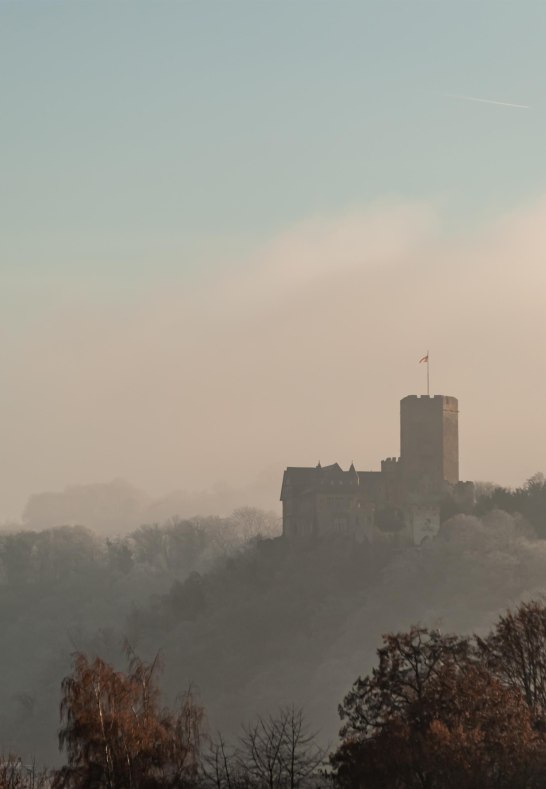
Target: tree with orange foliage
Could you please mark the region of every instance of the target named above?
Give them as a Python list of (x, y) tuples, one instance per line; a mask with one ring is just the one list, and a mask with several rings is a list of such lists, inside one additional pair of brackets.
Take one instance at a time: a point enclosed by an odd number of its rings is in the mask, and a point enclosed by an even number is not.
[(200, 744), (204, 715), (203, 709), (196, 705), (190, 693), (186, 695), (177, 714), (159, 707), (159, 693), (155, 678), (158, 667), (158, 658), (148, 665), (131, 653), (128, 673), (118, 672), (99, 658), (92, 660), (78, 652), (74, 657), (73, 673), (63, 680), (59, 745), (67, 751), (68, 763), (55, 774), (54, 785), (57, 789), (153, 789), (157, 787), (181, 787), (193, 784), (198, 771)]
[(337, 785), (365, 789), (526, 789), (545, 785), (541, 765), (544, 755), (544, 743), (533, 728), (531, 714), (519, 690), (506, 685), (481, 662), (469, 640), (414, 627), (407, 633), (387, 635), (384, 639), (384, 646), (378, 650), (379, 664), (368, 677), (358, 679), (340, 707), (340, 714), (345, 723), (341, 731), (342, 743), (331, 758)]

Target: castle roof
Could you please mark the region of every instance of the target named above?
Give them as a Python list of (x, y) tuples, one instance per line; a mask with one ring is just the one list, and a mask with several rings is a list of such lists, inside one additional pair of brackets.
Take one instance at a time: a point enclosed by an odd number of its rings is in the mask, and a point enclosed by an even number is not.
[(337, 462), (324, 467), (319, 464), (315, 467), (287, 467), (284, 473), (280, 499), (284, 500), (290, 496), (299, 495), (322, 488), (326, 485), (344, 489), (353, 489), (363, 482), (370, 487), (375, 487), (381, 480), (381, 472), (375, 471), (357, 472), (352, 462), (348, 471), (343, 470)]

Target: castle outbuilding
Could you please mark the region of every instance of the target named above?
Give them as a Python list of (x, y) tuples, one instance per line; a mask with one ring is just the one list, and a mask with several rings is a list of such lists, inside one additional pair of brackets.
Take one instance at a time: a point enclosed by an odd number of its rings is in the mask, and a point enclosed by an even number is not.
[(400, 457), (383, 459), (380, 471), (357, 471), (352, 463), (346, 472), (337, 464), (312, 467), (288, 467), (284, 473), (281, 494), (283, 509), (283, 536), (290, 539), (321, 537), (332, 535), (351, 535), (360, 541), (376, 542), (385, 540), (417, 545), (437, 534), (440, 524), (440, 508), (443, 499), (450, 494), (458, 498), (472, 496), (472, 484), (459, 482), (458, 402), (455, 397), (439, 395), (409, 395), (400, 401)]

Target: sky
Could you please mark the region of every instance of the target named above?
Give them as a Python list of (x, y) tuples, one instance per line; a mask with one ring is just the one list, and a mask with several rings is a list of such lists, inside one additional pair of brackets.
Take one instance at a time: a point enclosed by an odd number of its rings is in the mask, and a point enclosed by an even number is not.
[(424, 371), (417, 361), (429, 349), (432, 391), (460, 397), (461, 476), (515, 485), (545, 466), (546, 425), (541, 414), (546, 375), (542, 294), (546, 284), (545, 72), (546, 5), (540, 0), (427, 0), (296, 0), (194, 0), (0, 0), (0, 230), (0, 519), (17, 518), (30, 493), (122, 477), (158, 496), (172, 489), (202, 489), (221, 482), (242, 486), (268, 468), (282, 476), (284, 466), (337, 461), (377, 469), (381, 457), (398, 454), (398, 399), (424, 389)]

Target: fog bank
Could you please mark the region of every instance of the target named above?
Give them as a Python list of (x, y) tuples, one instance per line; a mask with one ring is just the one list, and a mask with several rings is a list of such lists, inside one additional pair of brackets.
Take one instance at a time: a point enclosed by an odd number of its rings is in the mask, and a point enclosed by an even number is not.
[[(546, 369), (542, 347), (546, 201), (538, 200), (476, 229), (451, 227), (439, 204), (389, 200), (353, 208), (337, 215), (307, 218), (244, 253), (218, 251), (201, 266), (196, 259), (187, 278), (174, 274), (151, 287), (125, 294), (123, 304), (82, 281), (11, 282), (14, 301), (30, 301), (27, 322), (10, 327), (10, 340), (0, 350), (5, 385), (1, 393), (4, 443), (12, 449), (0, 462), (0, 518), (18, 519), (30, 494), (98, 480), (125, 478), (157, 499), (170, 490), (209, 490), (218, 484), (242, 489), (263, 468), (275, 468), (280, 480), (284, 466), (335, 462), (367, 469), (378, 468), (381, 457), (398, 455), (398, 401), (404, 394), (422, 392), (426, 381), (417, 360), (430, 349), (432, 391), (458, 396), (461, 410), (461, 474), (464, 479), (494, 479), (506, 485), (528, 477), (542, 465), (541, 447), (546, 441), (546, 423), (538, 418)], [(533, 385), (527, 387), (528, 371), (533, 369)]]

